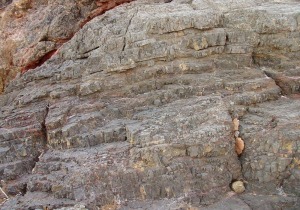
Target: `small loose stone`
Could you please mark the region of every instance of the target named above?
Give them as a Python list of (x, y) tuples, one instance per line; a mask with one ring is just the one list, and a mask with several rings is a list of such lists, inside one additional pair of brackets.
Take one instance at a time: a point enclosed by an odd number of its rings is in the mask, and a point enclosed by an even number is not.
[(238, 155), (242, 154), (243, 151), (245, 146), (244, 143), (244, 142), (239, 136), (237, 139), (236, 137), (235, 148), (236, 152)]
[(245, 191), (245, 187), (243, 182), (241, 181), (237, 181), (233, 182), (231, 187), (234, 192), (239, 193), (243, 193)]

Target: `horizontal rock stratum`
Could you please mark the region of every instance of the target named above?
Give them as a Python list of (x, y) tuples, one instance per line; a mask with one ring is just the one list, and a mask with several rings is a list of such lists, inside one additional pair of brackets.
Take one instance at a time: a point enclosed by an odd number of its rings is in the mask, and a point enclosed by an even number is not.
[[(26, 23), (22, 29), (28, 34), (13, 49), (18, 53), (12, 55), (15, 61), (21, 58), (18, 54), (27, 51), (26, 58), (45, 58), (42, 62), (32, 66), (8, 83), (0, 99), (0, 176), (2, 189), (9, 197), (0, 209), (208, 209), (299, 209), (300, 202), (300, 1), (250, 0), (193, 0), (153, 1), (139, 0), (131, 2), (125, 1), (87, 1), (49, 1), (33, 10), (35, 3), (28, 1), (32, 7), (24, 9), (20, 21)], [(64, 16), (48, 24), (41, 22), (42, 27), (31, 30), (30, 18), (37, 17), (42, 10), (46, 16), (52, 14), (50, 8), (60, 8), (64, 15), (68, 4), (86, 11), (79, 16), (76, 10), (71, 10)], [(232, 192), (231, 185), (236, 181), (242, 181), (246, 190), (239, 194)], [(22, 1), (2, 1), (5, 15)], [(2, 61), (1, 65), (9, 71), (26, 66)], [(60, 23), (69, 30), (65, 36), (59, 36)], [(244, 143), (240, 152), (236, 153), (236, 139)], [(50, 40), (51, 30), (57, 39), (65, 39), (62, 43)], [(10, 25), (12, 30), (9, 37), (18, 37), (17, 29)], [(47, 40), (37, 38), (45, 29), (48, 33)], [(40, 55), (42, 45), (50, 48)], [(49, 52), (54, 52), (49, 56), (43, 57)], [(2, 47), (0, 54), (6, 54)]]

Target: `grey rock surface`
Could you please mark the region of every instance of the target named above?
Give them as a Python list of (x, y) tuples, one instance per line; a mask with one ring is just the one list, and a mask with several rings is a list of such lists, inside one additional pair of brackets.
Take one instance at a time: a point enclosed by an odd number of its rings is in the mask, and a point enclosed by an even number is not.
[[(141, 0), (122, 5), (90, 21), (69, 41), (64, 44), (53, 57), (41, 66), (29, 71), (12, 81), (0, 97), (0, 179), (4, 180), (2, 187), (13, 196), (20, 191), (22, 195), (12, 197), (2, 205), (2, 209), (43, 209), (75, 208), (76, 203), (90, 209), (255, 209), (259, 204), (261, 209), (298, 209), (300, 189), (299, 181), (300, 161), (300, 95), (299, 91), (300, 65), (300, 35), (300, 3), (295, 1), (244, 1), (174, 0), (170, 2)], [(230, 185), (235, 180), (242, 180), (247, 188), (244, 194), (236, 195), (231, 192)], [(239, 157), (235, 151), (235, 139), (238, 135), (245, 141), (245, 150)], [(237, 117), (240, 123), (238, 132), (234, 132), (232, 120)]]
[[(299, 129), (300, 109), (300, 103), (294, 103), (296, 101), (283, 97), (279, 101), (264, 103), (255, 107), (250, 107), (245, 115), (240, 119), (241, 123), (241, 134), (247, 146), (244, 153), (241, 158), (242, 162), (244, 178), (249, 181), (249, 188), (261, 188), (261, 190), (270, 191), (276, 191), (299, 196), (299, 190), (300, 188), (298, 180), (299, 176), (299, 157), (300, 153), (299, 148), (299, 141), (300, 133)], [(270, 106), (275, 106), (277, 109), (270, 109)]]

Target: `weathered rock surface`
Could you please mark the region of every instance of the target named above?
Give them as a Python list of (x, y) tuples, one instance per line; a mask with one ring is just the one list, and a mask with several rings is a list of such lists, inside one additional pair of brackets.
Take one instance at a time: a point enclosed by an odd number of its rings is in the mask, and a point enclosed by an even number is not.
[[(293, 194), (299, 196), (300, 189), (299, 180), (300, 168), (299, 170), (300, 159), (299, 141), (300, 133), (299, 129), (300, 123), (300, 112), (299, 114), (300, 106), (299, 100), (283, 98), (274, 102), (264, 103), (255, 107), (249, 107), (246, 114), (241, 118), (241, 134), (247, 146), (242, 158), (243, 172), (244, 177), (249, 183), (249, 188), (261, 188), (262, 190), (269, 191), (277, 189), (289, 194)], [(277, 109), (269, 109), (274, 106)], [(255, 184), (258, 180), (259, 185)]]
[(4, 90), (5, 86), (11, 80), (19, 73), (32, 69), (40, 65), (52, 56), (62, 44), (69, 40), (84, 24), (92, 19), (96, 16), (102, 14), (106, 11), (111, 9), (120, 4), (132, 1), (132, 0), (74, 0), (54, 0), (50, 1), (44, 0), (37, 1), (27, 0), (3, 0), (0, 4), (0, 75), (1, 79), (0, 84), (0, 93)]
[[(299, 150), (300, 140), (300, 68), (299, 64), (300, 50), (300, 4), (292, 1), (242, 1), (174, 0), (168, 3), (161, 1), (137, 1), (120, 6), (88, 22), (44, 64), (21, 75), (10, 83), (0, 97), (1, 110), (0, 117), (0, 177), (3, 189), (11, 196), (22, 193), (3, 204), (2, 209), (52, 209), (73, 206), (79, 203), (89, 209), (223, 209), (255, 209), (260, 201), (262, 209), (298, 209), (300, 200), (300, 154)], [(247, 190), (241, 195), (231, 194), (231, 183), (238, 180), (243, 181)], [(238, 136), (244, 140), (245, 147), (240, 156), (235, 152), (235, 140)], [(73, 33), (79, 28), (73, 24), (65, 23)], [(75, 21), (76, 25), (88, 17), (84, 15)], [(238, 131), (234, 126), (232, 120), (239, 119)], [(92, 10), (86, 8), (86, 15)], [(87, 3), (88, 8), (95, 8)]]

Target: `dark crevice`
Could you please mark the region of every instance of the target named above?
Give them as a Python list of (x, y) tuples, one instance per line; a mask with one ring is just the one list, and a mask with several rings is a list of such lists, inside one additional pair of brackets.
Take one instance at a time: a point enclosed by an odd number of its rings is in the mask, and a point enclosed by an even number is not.
[(49, 111), (49, 103), (46, 105), (44, 117), (42, 122), (41, 123), (42, 142), (43, 146), (42, 151), (39, 152), (37, 156), (35, 156), (34, 160), (33, 158), (33, 163), (34, 161), (32, 168), (32, 172), (35, 169), (36, 163), (40, 161), (40, 158), (47, 149), (47, 143), (48, 137), (46, 123), (46, 119), (48, 115)]
[(225, 42), (228, 43), (229, 41), (229, 37), (227, 33), (226, 35)]
[(46, 106), (45, 111), (45, 115), (41, 124), (41, 129), (43, 137), (43, 143), (45, 147), (47, 144), (48, 137), (46, 123), (46, 119), (48, 115), (49, 111), (49, 102)]
[(86, 51), (87, 52), (81, 53), (84, 55), (93, 51), (99, 48), (99, 46), (98, 46), (94, 48)]
[(82, 55), (78, 55), (80, 56), (75, 59), (77, 60), (83, 60), (89, 58), (88, 52), (89, 53), (99, 48), (101, 46), (97, 46), (97, 47), (91, 49), (86, 51), (86, 52), (80, 54)]
[(232, 188), (232, 184), (237, 181), (240, 181), (237, 179), (232, 179), (229, 185), (230, 189), (234, 190)]
[(273, 76), (270, 72), (266, 71), (263, 71), (265, 75), (273, 79), (274, 75)]
[(24, 183), (21, 189), (20, 190), (21, 195), (24, 196), (27, 192), (27, 183)]
[(74, 35), (74, 33), (71, 33), (68, 37), (64, 38), (53, 38), (46, 35), (41, 37), (39, 40), (39, 42), (45, 42), (47, 41), (54, 42), (54, 43), (59, 45), (60, 46), (71, 39)]
[[(49, 111), (49, 103), (48, 103), (45, 108), (45, 112), (43, 120), (41, 123), (42, 141), (43, 146), (43, 150), (38, 153), (39, 154), (35, 156), (32, 161), (33, 161), (32, 168), (32, 173), (34, 172), (36, 165), (40, 160), (41, 157), (47, 149), (47, 141), (48, 137), (46, 123), (46, 119), (48, 115)], [(27, 190), (27, 184), (25, 184), (25, 185), (21, 190), (21, 194), (24, 195), (26, 194)]]
[(34, 69), (42, 65), (43, 64), (54, 55), (57, 51), (57, 49), (55, 49), (47, 53), (39, 59), (28, 64), (24, 67), (22, 68), (21, 73), (25, 73), (27, 71), (31, 69)]
[(48, 37), (45, 35), (46, 36), (42, 36), (39, 40), (39, 42), (44, 42), (49, 41)]
[(252, 62), (252, 64), (258, 67), (260, 67), (261, 66), (257, 59), (258, 57), (258, 55), (253, 52), (252, 52), (251, 56)]
[(89, 56), (80, 56), (82, 57), (77, 57), (76, 60), (83, 60), (89, 58)]
[(44, 149), (44, 151), (40, 152), (39, 153), (33, 160), (32, 173), (34, 172), (36, 165), (40, 160), (41, 156), (43, 155), (46, 149)]
[(132, 20), (134, 17), (136, 13), (134, 13), (130, 19), (127, 27), (125, 32), (124, 39), (124, 44), (122, 50), (123, 52), (125, 50), (126, 46), (126, 41), (127, 43), (126, 36), (128, 31), (131, 24)]
[(280, 88), (281, 92), (281, 94), (287, 95), (286, 91), (283, 89), (285, 88), (281, 86), (283, 85), (279, 83), (278, 79), (277, 79), (275, 74), (267, 71), (263, 71), (264, 74), (275, 82), (276, 85)]

